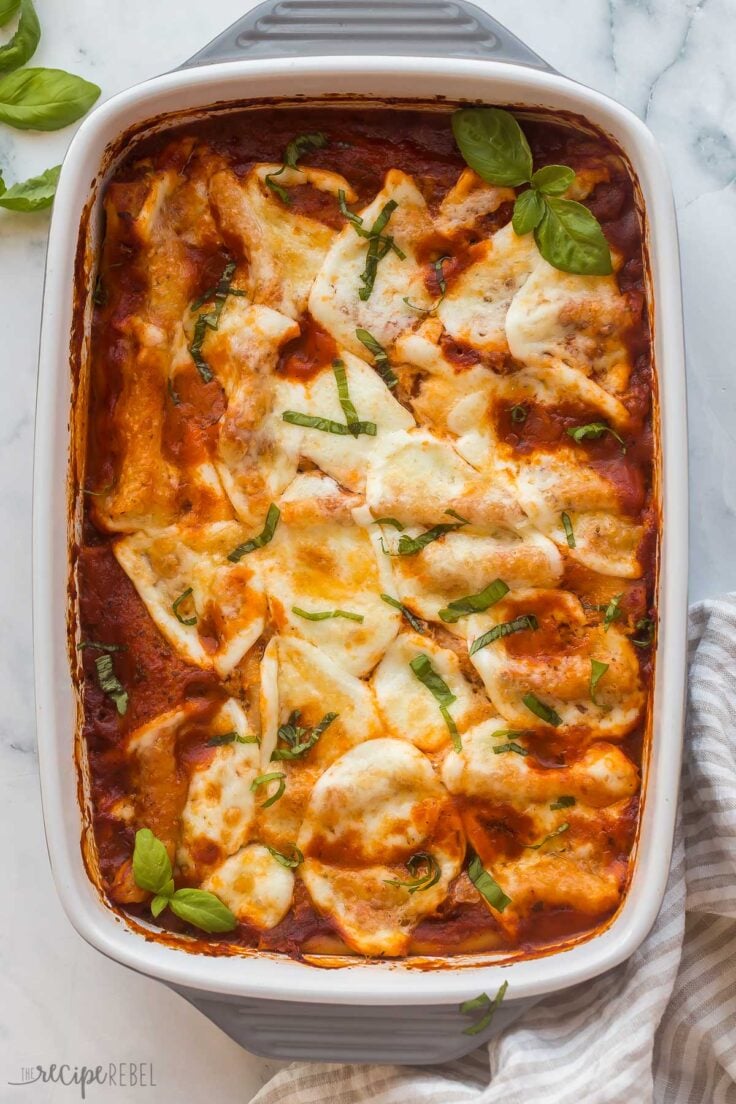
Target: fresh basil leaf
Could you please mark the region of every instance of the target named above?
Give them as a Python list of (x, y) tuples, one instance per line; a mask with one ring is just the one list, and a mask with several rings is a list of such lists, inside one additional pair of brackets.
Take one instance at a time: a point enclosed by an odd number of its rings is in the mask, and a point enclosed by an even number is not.
[(273, 539), (280, 516), (280, 509), (273, 503), (269, 505), (263, 531), (256, 537), (252, 538), (235, 548), (227, 557), (230, 562), (237, 562), (245, 555), (268, 544)]
[(561, 515), (561, 519), (568, 547), (573, 548), (577, 547), (573, 528), (571, 520), (569, 516), (565, 511)]
[(20, 0), (0, 0), (0, 27), (5, 26), (18, 11), (20, 4)]
[(501, 600), (509, 591), (509, 587), (500, 579), (496, 579), (480, 592), (474, 595), (470, 595), (449, 602), (447, 607), (439, 611), (439, 616), (444, 623), (455, 623), (462, 618), (478, 612), (483, 612)]
[(599, 439), (604, 433), (609, 433), (619, 442), (624, 453), (626, 452), (626, 444), (619, 434), (604, 422), (595, 422), (566, 429), (567, 434), (573, 438), (576, 443), (580, 443), (585, 439)]
[(609, 668), (609, 664), (607, 664), (592, 658), (591, 663), (590, 692), (590, 699), (594, 704), (598, 704), (595, 699), (595, 695), (596, 689), (600, 680)]
[(188, 626), (192, 626), (196, 625), (198, 619), (196, 613), (192, 616), (188, 618), (183, 616), (180, 612), (179, 608), (183, 602), (190, 598), (193, 593), (192, 587), (189, 587), (176, 598), (172, 605), (172, 611), (181, 625)]
[(635, 627), (636, 631), (641, 634), (640, 639), (631, 638), (632, 644), (639, 648), (646, 648), (651, 646), (654, 640), (655, 630), (655, 621), (651, 618), (647, 617), (637, 621)]
[(525, 630), (538, 630), (538, 619), (533, 615), (522, 615), (511, 621), (498, 624), (479, 637), (474, 640), (469, 652), (471, 656), (495, 641), (512, 633)]
[(549, 806), (551, 810), (560, 810), (566, 808), (576, 806), (576, 799), (574, 796), (566, 795), (561, 795), (556, 801)]
[(569, 830), (569, 824), (564, 822), (556, 828), (550, 833), (546, 835), (543, 839), (536, 843), (531, 845), (526, 845), (526, 849), (537, 850), (543, 847), (546, 843)]
[(487, 900), (489, 904), (499, 912), (503, 912), (508, 905), (512, 903), (510, 899), (487, 870), (483, 866), (479, 856), (474, 856), (469, 865), (468, 870), (469, 877), (483, 897)]
[(0, 71), (12, 71), (26, 64), (35, 52), (41, 37), (41, 27), (32, 0), (21, 0), (20, 9), (20, 18), (17, 30), (9, 42), (0, 48)]
[(573, 169), (567, 166), (553, 164), (541, 168), (535, 171), (531, 179), (532, 186), (544, 195), (553, 196), (558, 196), (564, 193), (574, 181), (576, 175)]
[(562, 724), (562, 719), (556, 711), (542, 702), (534, 693), (530, 692), (523, 696), (522, 700), (525, 706), (535, 715), (548, 724), (557, 727)]
[(526, 138), (514, 116), (502, 109), (484, 107), (461, 109), (453, 114), (451, 121), (455, 140), (466, 163), (485, 181), (497, 185), (514, 187), (529, 181), (532, 173), (532, 155)]
[(380, 596), (385, 602), (400, 611), (415, 632), (422, 634), (424, 633), (424, 624), (410, 609), (391, 596), (383, 593)]
[(460, 1013), (465, 1014), (471, 1014), (476, 1011), (486, 1009), (485, 1014), (475, 1023), (464, 1030), (463, 1034), (474, 1035), (479, 1034), (489, 1026), (497, 1009), (501, 1003), (508, 988), (508, 981), (503, 981), (492, 1001), (485, 993), (460, 1005)]
[(168, 902), (173, 913), (181, 919), (209, 933), (220, 933), (234, 930), (238, 923), (237, 919), (228, 907), (213, 893), (199, 889), (183, 888), (176, 890)]
[(361, 623), (364, 621), (364, 616), (350, 611), (345, 611), (340, 609), (316, 612), (312, 611), (307, 611), (292, 605), (292, 612), (305, 619), (311, 621), (321, 621), (336, 618), (342, 618)]
[(291, 853), (287, 854), (276, 849), (266, 844), (267, 849), (276, 860), (283, 866), (287, 868), (296, 868), (304, 862), (304, 856), (300, 849), (294, 844), (289, 845)]
[(374, 357), (374, 367), (389, 388), (394, 389), (398, 384), (398, 380), (390, 365), (387, 352), (373, 336), (370, 332), (363, 328), (357, 328), (355, 332), (358, 339)]
[(256, 777), (252, 782), (250, 786), (250, 791), (255, 792), (259, 786), (268, 784), (272, 781), (278, 781), (277, 790), (266, 801), (261, 804), (261, 808), (265, 809), (271, 806), (284, 795), (286, 783), (285, 784), (286, 774), (281, 772), (272, 772)]
[(157, 919), (160, 914), (168, 905), (170, 901), (170, 896), (157, 895), (152, 898), (150, 905), (151, 912), (153, 917)]
[[(138, 887), (154, 894), (171, 895), (165, 893), (172, 879), (172, 866), (165, 846), (153, 833), (149, 828), (141, 828), (136, 833), (132, 864), (134, 881)], [(173, 892), (173, 884), (170, 891)]]
[(85, 114), (100, 95), (99, 87), (79, 77), (61, 70), (44, 68), (23, 68), (0, 78), (0, 121), (19, 129), (50, 131), (70, 125)]
[[(427, 890), (439, 882), (442, 873), (441, 868), (436, 858), (428, 852), (418, 852), (409, 858), (406, 865), (412, 877), (406, 880), (402, 880), (398, 878), (383, 879), (384, 883), (399, 888), (406, 888), (411, 896), (417, 892)], [(426, 872), (422, 874), (419, 873), (422, 867), (426, 867)]]
[(128, 704), (128, 695), (114, 671), (112, 657), (107, 652), (95, 659), (95, 666), (97, 671), (98, 683), (103, 691), (115, 704), (118, 714), (122, 716), (126, 713)]
[(534, 231), (535, 240), (541, 254), (553, 267), (566, 272), (584, 275), (610, 275), (613, 271), (610, 248), (598, 221), (586, 207), (575, 201), (545, 196), (546, 211), (543, 218)]
[(522, 236), (532, 232), (544, 216), (545, 209), (544, 200), (536, 189), (530, 188), (519, 195), (515, 202), (512, 217), (512, 227), (516, 236)]

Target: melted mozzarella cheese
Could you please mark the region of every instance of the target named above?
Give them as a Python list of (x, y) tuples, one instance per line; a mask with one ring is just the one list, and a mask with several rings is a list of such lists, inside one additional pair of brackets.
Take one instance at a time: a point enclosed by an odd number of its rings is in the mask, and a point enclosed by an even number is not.
[[(565, 549), (567, 555), (600, 574), (626, 578), (640, 578), (643, 569), (637, 557), (644, 532), (642, 524), (622, 515), (615, 486), (591, 467), (582, 463), (572, 449), (561, 449), (554, 453), (534, 452), (519, 463), (515, 481), (519, 502), (536, 528)], [(563, 512), (567, 514), (573, 530), (574, 546), (570, 548), (562, 517)]]
[(259, 769), (259, 748), (240, 704), (231, 699), (222, 706), (212, 723), (210, 738), (232, 732), (237, 734), (235, 741), (215, 747), (211, 759), (196, 763), (190, 779), (186, 804), (181, 817), (181, 836), (177, 854), (177, 862), (181, 871), (189, 877), (196, 876), (201, 879), (202, 871), (238, 850), (246, 841), (253, 823), (254, 799), (251, 784)]
[(509, 306), (506, 321), (506, 332), (510, 351), (516, 359), (528, 365), (553, 372), (560, 363), (592, 377), (605, 389), (617, 395), (626, 390), (631, 369), (630, 359), (623, 337), (633, 320), (628, 302), (619, 292), (614, 276), (579, 276), (557, 270), (540, 258), (531, 277), (518, 292)]
[(276, 926), (284, 917), (291, 906), (294, 883), (294, 873), (277, 860), (264, 845), (252, 843), (231, 856), (211, 873), (201, 888), (217, 895), (231, 910), (239, 921), (261, 930), (267, 930)]
[[(486, 612), (467, 619), (468, 644), (498, 625), (529, 614), (537, 619), (538, 629), (527, 628), (495, 640), (472, 655), (471, 660), (481, 676), (494, 706), (513, 728), (548, 727), (524, 703), (523, 698), (531, 693), (560, 716), (563, 727), (576, 727), (610, 737), (622, 737), (635, 726), (643, 710), (644, 696), (640, 681), (638, 661), (631, 643), (616, 625), (589, 625), (580, 600), (568, 591), (515, 590)], [(592, 658), (608, 666), (591, 695)]]
[[(360, 421), (374, 422), (377, 434), (339, 435), (313, 428), (305, 428), (280, 421), (280, 438), (287, 450), (294, 448), (349, 489), (362, 492), (365, 480), (365, 469), (369, 459), (385, 435), (395, 430), (413, 425), (413, 417), (393, 396), (382, 380), (363, 360), (348, 353), (340, 353), (346, 373), (349, 394)], [(307, 381), (280, 379), (276, 384), (275, 412), (278, 419), (286, 411), (293, 411), (346, 424), (345, 415), (340, 404), (336, 380), (331, 364), (327, 365)]]
[(421, 750), (429, 753), (448, 749), (452, 742), (452, 737), (434, 696), (416, 676), (410, 666), (411, 661), (423, 653), (428, 657), (433, 667), (458, 700), (447, 708), (461, 737), (466, 729), (482, 720), (491, 710), (485, 696), (476, 692), (462, 673), (458, 656), (452, 651), (440, 646), (427, 637), (413, 632), (403, 632), (391, 645), (373, 675), (372, 684), (388, 735), (409, 741)]
[[(293, 483), (280, 525), (264, 556), (264, 573), (272, 619), (281, 634), (301, 637), (322, 650), (353, 676), (366, 675), (375, 666), (398, 631), (402, 615), (380, 598), (381, 593), (393, 591), (390, 569), (384, 556), (378, 556), (366, 531), (353, 524), (349, 510), (345, 510), (346, 517), (333, 519), (338, 506), (334, 498), (307, 499), (300, 508), (297, 503), (297, 491)], [(317, 482), (320, 492), (330, 483), (337, 497), (340, 492), (334, 481), (301, 475), (294, 483), (309, 495)], [(352, 614), (352, 618), (340, 616), (310, 621), (295, 610), (316, 615), (337, 611)], [(295, 514), (300, 515), (301, 523), (291, 522)], [(345, 496), (349, 503), (353, 496)]]
[[(297, 213), (278, 199), (265, 182), (266, 177), (280, 171), (281, 165), (260, 164), (254, 166), (242, 181), (231, 171), (218, 172), (211, 179), (209, 188), (211, 202), (221, 229), (227, 238), (237, 241), (249, 264), (249, 292), (253, 302), (265, 304), (296, 320), (304, 313), (313, 281), (336, 234), (334, 230), (319, 221)], [(336, 174), (317, 169), (304, 168), (299, 170), (287, 170), (274, 182), (283, 185), (305, 184), (334, 194), (337, 186), (353, 197), (351, 186)]]
[[(215, 669), (222, 678), (231, 672), (262, 633), (265, 625), (266, 602), (263, 584), (246, 557), (236, 564), (226, 558), (248, 535), (241, 525), (233, 522), (220, 522), (196, 528), (175, 527), (156, 533), (139, 532), (118, 540), (113, 547), (116, 557), (138, 592), (158, 628), (182, 657), (198, 666)], [(174, 605), (188, 590), (192, 592), (174, 610)], [(196, 618), (194, 624), (185, 623)]]
[(419, 315), (403, 299), (408, 298), (415, 307), (429, 308), (432, 300), (424, 284), (424, 269), (416, 257), (423, 241), (432, 235), (433, 227), (423, 198), (411, 177), (393, 168), (387, 174), (384, 187), (359, 215), (368, 231), (388, 202), (397, 204), (383, 232), (384, 237), (390, 236), (403, 253), (403, 258), (391, 250), (379, 260), (373, 288), (367, 299), (360, 299), (361, 273), (365, 270), (369, 241), (358, 233), (351, 223), (345, 225), (329, 251), (315, 280), (309, 299), (309, 312), (323, 328), (332, 334), (339, 345), (361, 356), (366, 356), (366, 349), (356, 337), (356, 328), (366, 328), (382, 346), (389, 346), (402, 331), (415, 323)]
[[(312, 792), (298, 842), (306, 859), (299, 872), (316, 906), (322, 913), (329, 915), (349, 945), (363, 954), (392, 955), (406, 953), (411, 931), (423, 916), (435, 911), (447, 893), (450, 882), (459, 873), (464, 855), (464, 845), (458, 817), (448, 796), (425, 756), (407, 741), (384, 738), (365, 743), (342, 756), (320, 778)], [(433, 856), (439, 876), (435, 884), (410, 894), (408, 887), (390, 884), (392, 880), (412, 881), (405, 862), (420, 851)]]
[(449, 334), (457, 341), (470, 346), (486, 354), (507, 355), (506, 320), (513, 297), (526, 282), (539, 259), (539, 254), (532, 235), (517, 236), (509, 223), (489, 238), (469, 248), (471, 263), (447, 282), (447, 293), (437, 309), (437, 314)]
[(437, 221), (438, 230), (448, 236), (462, 235), (482, 222), (483, 217), (493, 213), (504, 203), (514, 203), (516, 195), (513, 189), (488, 184), (470, 168), (466, 168), (441, 203)]

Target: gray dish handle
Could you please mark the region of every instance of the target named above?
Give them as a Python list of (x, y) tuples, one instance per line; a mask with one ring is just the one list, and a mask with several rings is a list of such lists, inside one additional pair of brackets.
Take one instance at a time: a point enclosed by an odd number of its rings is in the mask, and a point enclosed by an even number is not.
[[(183, 64), (182, 69), (229, 61), (304, 56), (367, 55), (451, 57), (486, 59), (552, 72), (551, 67), (494, 19), (467, 0), (265, 0)], [(438, 1006), (342, 1006), (207, 995), (180, 986), (172, 987), (244, 1048), (258, 1055), (279, 1059), (358, 1063), (433, 1064), (460, 1058), (517, 1020), (537, 999), (506, 1002), (499, 1008), (490, 1025), (476, 1036), (464, 1034), (469, 1022), (460, 1012), (458, 1004)]]
[(459, 57), (493, 60), (540, 70), (553, 71), (549, 65), (497, 21), (467, 0), (305, 0), (265, 0), (229, 27), (185, 63), (182, 68), (201, 66), (215, 62), (282, 57), (338, 55), (367, 55)]

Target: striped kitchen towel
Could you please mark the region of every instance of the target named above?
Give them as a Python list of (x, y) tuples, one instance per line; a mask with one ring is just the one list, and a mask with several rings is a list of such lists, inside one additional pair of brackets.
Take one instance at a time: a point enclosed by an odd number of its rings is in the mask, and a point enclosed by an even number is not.
[(463, 1060), (439, 1067), (343, 1066), (294, 1063), (277, 1074), (258, 1094), (252, 1104), (582, 1104), (736, 1104), (736, 593), (724, 599), (699, 603), (690, 610), (690, 687), (682, 803), (668, 886), (658, 920), (645, 943), (625, 964), (596, 980), (547, 997), (491, 1042)]

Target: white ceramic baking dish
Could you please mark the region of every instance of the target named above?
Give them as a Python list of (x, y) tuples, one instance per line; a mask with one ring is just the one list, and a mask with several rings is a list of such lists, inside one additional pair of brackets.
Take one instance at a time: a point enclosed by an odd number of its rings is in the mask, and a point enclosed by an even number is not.
[[(40, 358), (34, 473), (34, 626), (38, 739), (48, 849), (59, 893), (70, 920), (87, 941), (114, 960), (172, 985), (251, 1050), (282, 1057), (359, 1061), (430, 1062), (461, 1055), (487, 1036), (465, 1037), (458, 1003), (509, 982), (507, 996), (488, 1034), (501, 1028), (539, 996), (594, 977), (628, 958), (646, 936), (658, 912), (666, 883), (678, 794), (685, 677), (687, 549), (687, 486), (684, 364), (676, 225), (670, 186), (662, 157), (649, 131), (635, 116), (609, 99), (559, 75), (475, 7), (442, 0), (338, 4), (330, 0), (291, 0), (258, 8), (181, 68), (115, 96), (87, 118), (72, 143), (59, 180), (49, 241)], [(146, 939), (108, 906), (84, 869), (80, 841), (87, 827), (78, 796), (75, 739), (78, 714), (67, 649), (69, 559), (67, 536), (70, 458), (70, 345), (79, 226), (88, 226), (85, 254), (93, 254), (100, 223), (94, 216), (108, 164), (105, 150), (125, 131), (155, 117), (159, 124), (214, 104), (269, 98), (292, 100), (297, 96), (312, 100), (343, 96), (377, 99), (469, 101), (539, 107), (582, 115), (613, 137), (629, 159), (640, 186), (645, 215), (659, 402), (660, 485), (663, 531), (659, 571), (659, 626), (651, 751), (647, 762), (643, 811), (630, 890), (615, 919), (598, 935), (561, 951), (500, 965), (491, 958), (449, 959), (438, 968), (422, 969), (409, 962), (352, 965), (330, 970), (271, 955), (213, 956)]]

